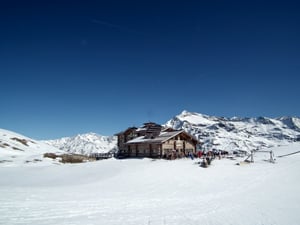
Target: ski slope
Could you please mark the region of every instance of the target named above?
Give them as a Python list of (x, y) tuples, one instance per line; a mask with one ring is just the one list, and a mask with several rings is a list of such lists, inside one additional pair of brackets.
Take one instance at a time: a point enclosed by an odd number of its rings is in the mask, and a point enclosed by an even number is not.
[[(0, 224), (11, 225), (75, 225), (79, 224), (92, 225), (117, 225), (121, 224), (132, 225), (164, 225), (168, 224), (175, 225), (189, 224), (196, 225), (238, 224), (247, 225), (259, 224), (270, 225), (298, 225), (300, 220), (299, 210), (300, 206), (300, 154), (295, 154), (284, 157), (277, 158), (275, 164), (264, 161), (268, 158), (268, 153), (255, 153), (255, 163), (241, 166), (236, 165), (242, 158), (235, 160), (226, 159), (214, 160), (212, 165), (207, 169), (199, 167), (198, 160), (185, 159), (172, 161), (144, 159), (131, 159), (119, 160), (113, 159), (81, 164), (73, 164), (51, 165), (43, 162), (26, 166), (12, 167), (0, 166)], [(299, 151), (300, 143), (273, 149), (275, 156), (287, 154)]]

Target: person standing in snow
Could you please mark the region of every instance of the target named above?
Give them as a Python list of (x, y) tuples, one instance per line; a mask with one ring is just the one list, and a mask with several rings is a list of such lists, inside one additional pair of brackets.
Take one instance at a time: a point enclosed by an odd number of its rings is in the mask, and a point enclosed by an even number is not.
[(202, 151), (198, 151), (198, 158), (200, 159), (202, 156)]
[(192, 161), (193, 160), (194, 160), (193, 154), (190, 152), (188, 154)]

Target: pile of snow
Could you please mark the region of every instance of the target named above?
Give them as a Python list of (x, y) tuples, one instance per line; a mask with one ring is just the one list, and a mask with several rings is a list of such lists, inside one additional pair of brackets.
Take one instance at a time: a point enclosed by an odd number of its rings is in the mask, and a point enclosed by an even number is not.
[(17, 133), (8, 130), (0, 129), (0, 165), (10, 165), (8, 166), (18, 165), (26, 163), (30, 164), (31, 163), (38, 163), (44, 160), (42, 155), (45, 153), (61, 153), (60, 150), (41, 141), (37, 141)]
[(80, 154), (84, 155), (88, 155), (92, 153), (104, 153), (113, 152), (117, 150), (117, 137), (115, 136), (105, 136), (99, 135), (95, 133), (89, 133), (85, 134), (80, 134), (76, 136), (72, 137), (67, 137), (55, 140), (49, 140), (44, 142), (66, 152)]
[(183, 129), (198, 138), (203, 144), (203, 149), (217, 149), (229, 151), (237, 151), (241, 150), (248, 151), (284, 145), (297, 141), (300, 141), (300, 119), (295, 117), (284, 117), (273, 119), (265, 117), (251, 118), (239, 118), (235, 117), (231, 118), (218, 117), (205, 115), (198, 113), (192, 113), (184, 110), (181, 114), (168, 121), (165, 126), (174, 128), (175, 129)]
[[(236, 224), (251, 225), (255, 224), (298, 225), (300, 220), (300, 196), (298, 192), (300, 188), (299, 172), (300, 168), (300, 154), (294, 154), (276, 159), (276, 164), (265, 162), (266, 157), (257, 153), (255, 157), (255, 163), (239, 166), (235, 165), (238, 160), (223, 159), (214, 161), (209, 168), (199, 167), (198, 160), (185, 159), (172, 161), (144, 159), (129, 159), (119, 160), (113, 159), (82, 164), (67, 164), (47, 166), (37, 168), (35, 164), (27, 167), (4, 167), (0, 169), (0, 224), (12, 225), (29, 224), (52, 225), (77, 225), (81, 224), (92, 225), (98, 224), (113, 225), (125, 224), (130, 225), (169, 225), (198, 224), (223, 225)], [(293, 144), (282, 148), (271, 148), (276, 156), (299, 151), (300, 144)]]

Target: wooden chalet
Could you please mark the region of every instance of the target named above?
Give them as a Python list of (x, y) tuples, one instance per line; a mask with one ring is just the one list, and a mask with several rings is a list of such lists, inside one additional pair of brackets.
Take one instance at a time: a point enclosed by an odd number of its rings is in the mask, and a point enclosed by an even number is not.
[(191, 153), (196, 155), (196, 147), (199, 143), (197, 139), (183, 130), (175, 130), (171, 128), (165, 128), (158, 124), (151, 122), (147, 122), (141, 128), (131, 127), (122, 132), (116, 134), (118, 137), (118, 146), (119, 150), (118, 155), (120, 157), (139, 157), (162, 158), (166, 158), (171, 159), (180, 158), (186, 156)]

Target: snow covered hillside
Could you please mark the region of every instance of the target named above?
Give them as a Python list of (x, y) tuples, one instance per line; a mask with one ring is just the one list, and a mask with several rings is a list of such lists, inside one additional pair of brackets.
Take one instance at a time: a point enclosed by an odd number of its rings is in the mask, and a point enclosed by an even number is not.
[[(243, 150), (247, 151), (270, 147), (285, 145), (296, 141), (300, 141), (300, 119), (295, 117), (284, 117), (273, 119), (264, 117), (252, 118), (229, 118), (209, 116), (198, 113), (194, 113), (183, 111), (181, 114), (168, 121), (165, 126), (174, 128), (175, 129), (182, 129), (195, 136), (203, 143), (204, 149), (213, 149), (211, 148), (230, 151)], [(55, 140), (50, 140), (45, 142), (67, 152), (88, 155), (91, 153), (102, 153), (117, 150), (117, 138), (113, 136), (103, 136), (93, 133), (86, 134), (83, 134), (72, 137), (63, 138)]]
[(66, 164), (38, 167), (36, 163), (25, 167), (0, 167), (0, 224), (11, 225), (83, 225), (118, 225), (122, 224), (131, 225), (219, 225), (251, 225), (255, 224), (274, 225), (298, 225), (300, 220), (300, 197), (299, 193), (300, 185), (300, 154), (295, 154), (284, 157), (277, 156), (300, 151), (300, 143), (296, 143), (283, 147), (271, 148), (277, 157), (275, 164), (264, 161), (269, 155), (255, 154), (255, 163), (236, 166), (237, 160), (225, 159), (213, 161), (212, 165), (208, 168), (199, 167), (198, 160), (183, 159), (175, 161), (143, 159), (128, 159), (120, 160), (112, 159), (80, 164)]
[(85, 134), (81, 134), (73, 137), (67, 137), (55, 140), (53, 140), (45, 141), (45, 143), (52, 145), (55, 147), (67, 152), (71, 153), (75, 153), (79, 154), (88, 155), (91, 153), (106, 153), (112, 151), (116, 151), (117, 149), (117, 137), (113, 136), (103, 136), (93, 133), (89, 133)]
[(58, 149), (43, 142), (34, 140), (22, 135), (8, 130), (0, 129), (0, 165), (19, 165), (25, 163), (37, 163), (43, 160), (43, 154), (47, 152), (60, 153), (62, 152)]
[(300, 141), (300, 119), (295, 117), (284, 117), (273, 119), (265, 117), (251, 118), (229, 118), (209, 116), (198, 113), (194, 113), (183, 111), (181, 114), (168, 121), (165, 125), (177, 129), (182, 129), (197, 137), (200, 141), (204, 143), (204, 148), (209, 149), (213, 148), (217, 149), (230, 151), (241, 150), (249, 151), (266, 147), (270, 147), (284, 145), (297, 141)]

